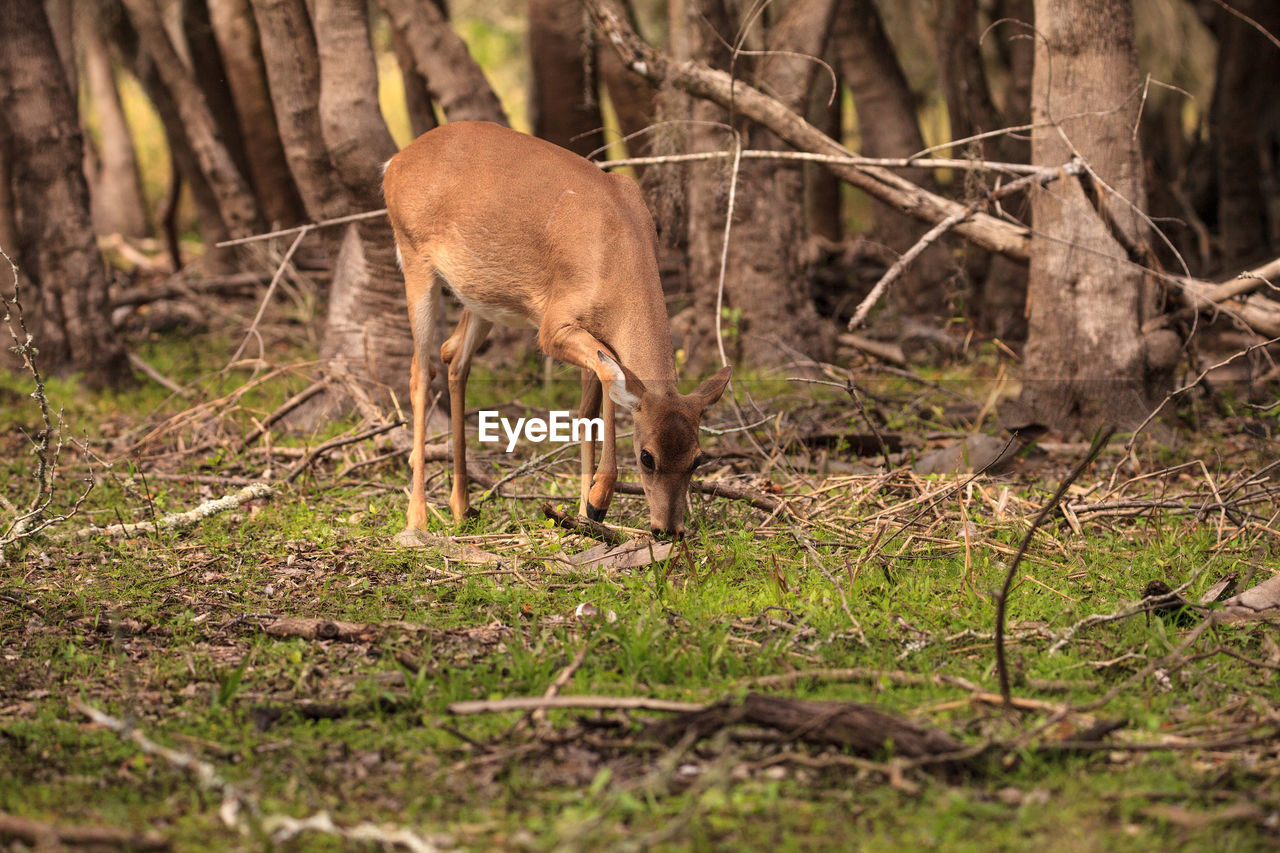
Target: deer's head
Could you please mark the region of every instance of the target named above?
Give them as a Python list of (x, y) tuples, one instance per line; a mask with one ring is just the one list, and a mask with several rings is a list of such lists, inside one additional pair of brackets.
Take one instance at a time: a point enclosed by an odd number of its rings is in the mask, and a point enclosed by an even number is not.
[(683, 520), (688, 488), (693, 473), (707, 458), (698, 447), (698, 429), (704, 411), (719, 400), (730, 378), (731, 368), (726, 366), (688, 395), (679, 394), (666, 385), (660, 390), (651, 390), (628, 369), (601, 352), (598, 356), (612, 367), (617, 367), (615, 380), (607, 384), (605, 390), (617, 405), (632, 412), (634, 420), (634, 442), (638, 468), (650, 511), (650, 528), (655, 534), (681, 537), (685, 533)]

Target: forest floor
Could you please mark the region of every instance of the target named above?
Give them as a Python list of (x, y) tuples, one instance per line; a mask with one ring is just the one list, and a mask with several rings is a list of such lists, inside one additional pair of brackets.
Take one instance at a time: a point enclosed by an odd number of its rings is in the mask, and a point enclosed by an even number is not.
[[(1192, 602), (1220, 599), (1273, 577), (1280, 566), (1280, 485), (1275, 476), (1277, 412), (1251, 409), (1226, 394), (1181, 397), (1155, 438), (1117, 435), (1037, 530), (1012, 582), (1006, 624), (1012, 703), (1002, 703), (995, 654), (995, 595), (1038, 511), (1085, 454), (1086, 445), (1038, 444), (996, 475), (923, 475), (912, 466), (928, 451), (991, 424), (993, 408), (1017, 390), (995, 346), (910, 376), (857, 369), (861, 404), (833, 385), (742, 376), (735, 387), (748, 430), (704, 435), (704, 448), (717, 457), (698, 477), (735, 485), (737, 497), (693, 493), (691, 538), (618, 558), (544, 518), (542, 503), (577, 509), (575, 451), (528, 464), (548, 447), (471, 447), (479, 466), (498, 479), (528, 466), (489, 499), (473, 484), (480, 517), (459, 528), (448, 520), (446, 462), (430, 463), (431, 533), (417, 549), (392, 546), (406, 511), (407, 460), (383, 435), (343, 444), (369, 427), (348, 420), (304, 436), (275, 429), (248, 443), (253, 427), (309, 382), (297, 325), (264, 326), (265, 357), (222, 368), (237, 341), (224, 331), (136, 334), (136, 352), (180, 394), (145, 380), (131, 390), (91, 396), (72, 383), (50, 383), (50, 396), (80, 447), (64, 447), (53, 508), (67, 509), (93, 478), (75, 517), (6, 550), (0, 593), (0, 844), (69, 838), (74, 827), (123, 848), (308, 850), (397, 844), (407, 849), (1170, 849), (1273, 849), (1280, 838), (1280, 650), (1273, 621), (1217, 622), (1210, 606), (1152, 612), (1143, 590), (1159, 580)], [(577, 382), (565, 371), (546, 383), (537, 356), (509, 357), (506, 374), (480, 355), (470, 402), (517, 414), (572, 407)], [(9, 503), (21, 507), (34, 495), (32, 439), (41, 426), (27, 374), (0, 379), (0, 463)], [(271, 493), (185, 525), (164, 518), (261, 481)], [(630, 536), (645, 524), (643, 497), (618, 495), (608, 521)], [(500, 700), (551, 695), (596, 706), (510, 711)], [(707, 424), (722, 431), (741, 426), (733, 405), (721, 404)], [(626, 440), (622, 476), (634, 477)]]

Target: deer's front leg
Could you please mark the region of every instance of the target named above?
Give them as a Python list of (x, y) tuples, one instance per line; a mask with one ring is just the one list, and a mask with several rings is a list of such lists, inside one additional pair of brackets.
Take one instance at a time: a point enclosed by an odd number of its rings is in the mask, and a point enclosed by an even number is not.
[(592, 475), (594, 448), (592, 443), (584, 439), (581, 452), (582, 499), (579, 511), (594, 521), (603, 520), (611, 503), (617, 478), (614, 418), (614, 402), (601, 389), (615, 380), (615, 369), (601, 362), (597, 354), (602, 351), (608, 354), (611, 350), (582, 328), (569, 324), (557, 326), (547, 318), (539, 332), (540, 345), (546, 354), (563, 362), (583, 367), (582, 417), (592, 417), (598, 405), (604, 424), (603, 447), (599, 466)]
[[(588, 517), (591, 491), (595, 472), (595, 442), (589, 430), (585, 430), (580, 447), (580, 467), (581, 497), (579, 514)], [(602, 387), (595, 373), (584, 368), (582, 372), (582, 395), (577, 417), (583, 419), (591, 419), (599, 416), (601, 403)]]
[(603, 399), (601, 415), (604, 427), (601, 460), (595, 473), (587, 499), (586, 516), (595, 521), (603, 521), (611, 504), (617, 479), (615, 420), (615, 402), (606, 395)]
[(473, 316), (469, 310), (464, 310), (454, 334), (441, 346), (442, 361), (448, 366), (448, 383), (450, 394), (451, 433), (454, 474), (450, 505), (455, 521), (474, 516), (469, 503), (466, 461), (465, 417), (465, 392), (472, 357), (489, 332), (492, 323)]

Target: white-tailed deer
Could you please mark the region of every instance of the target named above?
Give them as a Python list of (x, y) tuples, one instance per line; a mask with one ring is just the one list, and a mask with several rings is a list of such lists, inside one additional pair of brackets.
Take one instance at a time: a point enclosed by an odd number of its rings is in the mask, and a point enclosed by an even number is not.
[(687, 489), (693, 471), (703, 459), (697, 446), (701, 413), (720, 398), (731, 373), (727, 366), (689, 395), (678, 394), (668, 316), (658, 272), (655, 228), (637, 185), (627, 177), (603, 172), (585, 159), (551, 143), (485, 122), (451, 122), (423, 135), (388, 161), (383, 187), (403, 269), (415, 352), (410, 375), (414, 428), (408, 530), (426, 524), (423, 448), (428, 391), (433, 373), (430, 351), (442, 284), (447, 284), (464, 306), (457, 329), (440, 348), (448, 370), (454, 474), (450, 506), (456, 520), (469, 515), (464, 429), (465, 389), (472, 357), (494, 324), (537, 329), (540, 348), (548, 355), (583, 369), (580, 417), (603, 417), (603, 456), (595, 469), (593, 441), (583, 441), (581, 449), (581, 513), (601, 521), (611, 502), (617, 478), (614, 403), (633, 412), (635, 449), (653, 532), (682, 535)]

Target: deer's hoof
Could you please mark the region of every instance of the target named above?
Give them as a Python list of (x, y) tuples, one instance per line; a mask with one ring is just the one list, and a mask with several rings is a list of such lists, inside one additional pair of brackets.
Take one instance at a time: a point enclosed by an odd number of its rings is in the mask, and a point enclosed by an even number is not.
[(603, 509), (597, 508), (589, 502), (587, 502), (587, 517), (591, 520), (597, 522), (603, 522), (607, 513), (607, 509)]

